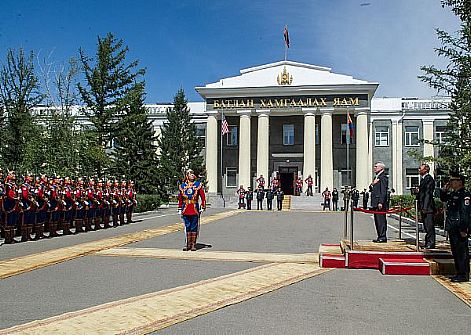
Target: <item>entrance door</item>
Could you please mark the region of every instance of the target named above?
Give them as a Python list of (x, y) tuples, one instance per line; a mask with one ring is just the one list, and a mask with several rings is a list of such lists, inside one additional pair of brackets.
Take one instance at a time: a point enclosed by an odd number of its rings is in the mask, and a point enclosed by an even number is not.
[(298, 173), (298, 168), (296, 167), (279, 167), (279, 173), (282, 191), (287, 195), (294, 195), (295, 185), (296, 180)]

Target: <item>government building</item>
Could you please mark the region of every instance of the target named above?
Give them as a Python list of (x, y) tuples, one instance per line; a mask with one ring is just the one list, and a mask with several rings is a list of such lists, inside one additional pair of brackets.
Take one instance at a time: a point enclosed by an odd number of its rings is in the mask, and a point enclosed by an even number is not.
[[(294, 194), (294, 181), (301, 175), (304, 180), (309, 174), (315, 179), (315, 192), (349, 185), (361, 190), (368, 187), (373, 178), (373, 162), (384, 161), (390, 180), (389, 186), (397, 194), (407, 194), (411, 187), (419, 183), (418, 166), (419, 162), (413, 158), (413, 152), (429, 157), (437, 156), (437, 149), (429, 141), (443, 141), (451, 101), (448, 97), (429, 99), (407, 98), (374, 98), (379, 83), (356, 79), (351, 76), (334, 73), (330, 68), (290, 61), (282, 61), (241, 70), (238, 76), (223, 78), (216, 82), (195, 88), (205, 102), (188, 102), (198, 133), (206, 145), (204, 151), (209, 195), (233, 195), (239, 185), (255, 187), (257, 177), (263, 175), (266, 180), (278, 176), (285, 194)], [(147, 107), (157, 135), (166, 120), (166, 110), (172, 108), (172, 104), (154, 104)], [(221, 122), (223, 118), (228, 122), (229, 133), (221, 136)], [(37, 113), (48, 112), (37, 109)], [(436, 172), (432, 163), (432, 174)], [(441, 177), (435, 173), (439, 183)]]

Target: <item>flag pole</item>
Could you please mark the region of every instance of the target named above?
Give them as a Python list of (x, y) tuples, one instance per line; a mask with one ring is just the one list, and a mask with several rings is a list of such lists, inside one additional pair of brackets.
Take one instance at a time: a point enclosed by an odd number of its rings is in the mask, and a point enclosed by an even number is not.
[(284, 61), (288, 60), (287, 59), (287, 54), (288, 48), (285, 43), (285, 52)]
[(220, 160), (221, 180), (221, 195), (223, 202), (223, 207), (225, 207), (224, 192), (224, 187), (223, 183), (224, 181), (223, 162), (223, 134), (222, 129), (224, 117), (223, 111), (221, 111), (221, 120), (220, 139)]
[(350, 162), (349, 153), (351, 136), (350, 132), (349, 115), (349, 110), (347, 106), (347, 111), (346, 138), (346, 145), (347, 143), (346, 149), (347, 153), (346, 154), (346, 158), (347, 174), (349, 182), (349, 185), (352, 186), (351, 184), (351, 180), (352, 174), (350, 170)]

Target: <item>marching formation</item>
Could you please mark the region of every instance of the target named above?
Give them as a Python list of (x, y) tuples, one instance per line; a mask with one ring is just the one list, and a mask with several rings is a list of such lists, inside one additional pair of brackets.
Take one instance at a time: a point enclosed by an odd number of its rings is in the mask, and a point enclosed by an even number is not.
[(64, 235), (72, 234), (71, 228), (75, 228), (74, 234), (105, 228), (114, 227), (132, 222), (132, 215), (136, 204), (137, 204), (133, 181), (101, 180), (79, 178), (75, 181), (70, 178), (50, 177), (44, 175), (35, 177), (28, 174), (23, 177), (21, 183), (16, 177), (15, 172), (9, 171), (3, 182), (3, 171), (0, 170), (0, 223), (1, 231), (6, 243), (15, 243), (14, 236), (21, 236), (22, 242), (32, 239), (37, 240), (45, 237), (44, 233), (48, 232), (49, 237), (59, 236), (58, 231), (62, 230)]

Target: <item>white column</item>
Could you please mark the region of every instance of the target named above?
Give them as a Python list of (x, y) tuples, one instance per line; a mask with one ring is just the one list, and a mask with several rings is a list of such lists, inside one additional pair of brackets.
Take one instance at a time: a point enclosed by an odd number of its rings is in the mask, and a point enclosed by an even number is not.
[(361, 190), (367, 188), (371, 181), (369, 180), (368, 169), (370, 168), (368, 165), (368, 150), (369, 146), (368, 142), (369, 138), (368, 133), (368, 115), (367, 111), (360, 111), (356, 113), (356, 189)]
[(154, 141), (154, 145), (158, 146), (157, 147), (156, 152), (159, 157), (161, 154), (161, 149), (158, 145), (158, 141), (157, 141), (161, 136), (161, 129), (160, 125), (156, 125), (158, 126), (154, 126), (154, 135), (156, 140)]
[(327, 186), (331, 191), (333, 187), (333, 152), (332, 129), (332, 114), (333, 110), (326, 109), (322, 109), (321, 112), (321, 161), (320, 180), (319, 191), (322, 192)]
[[(424, 120), (423, 123), (423, 139), (426, 141), (432, 142), (434, 138), (434, 125), (433, 120)], [(434, 157), (434, 148), (433, 144), (429, 143), (424, 143), (424, 157)], [(435, 163), (431, 162), (429, 163), (430, 167), (430, 173), (433, 177), (434, 173), (434, 164)]]
[(303, 165), (303, 179), (306, 179), (310, 174), (312, 177), (315, 181), (315, 113), (316, 109), (303, 108), (304, 116), (304, 147), (303, 158), (304, 156)]
[(250, 165), (250, 149), (251, 145), (250, 134), (251, 125), (250, 120), (250, 110), (245, 110), (243, 111), (239, 111), (240, 119), (239, 147), (239, 185), (243, 185), (245, 187), (251, 186)]
[[(257, 110), (258, 116), (257, 142), (257, 177), (263, 175), (266, 181), (270, 180), (269, 179), (268, 171), (269, 159), (269, 110)], [(247, 186), (253, 186), (248, 184)]]
[(402, 151), (402, 147), (403, 131), (402, 122), (398, 120), (392, 120), (392, 132), (391, 130), (392, 137), (392, 167), (393, 172), (392, 175), (392, 188), (395, 188), (396, 194), (401, 195), (403, 194), (403, 166), (402, 162), (403, 158)]
[(207, 179), (208, 193), (216, 194), (218, 185), (218, 165), (217, 167), (218, 159), (218, 129), (216, 117), (216, 113), (208, 115), (206, 131), (206, 167)]

